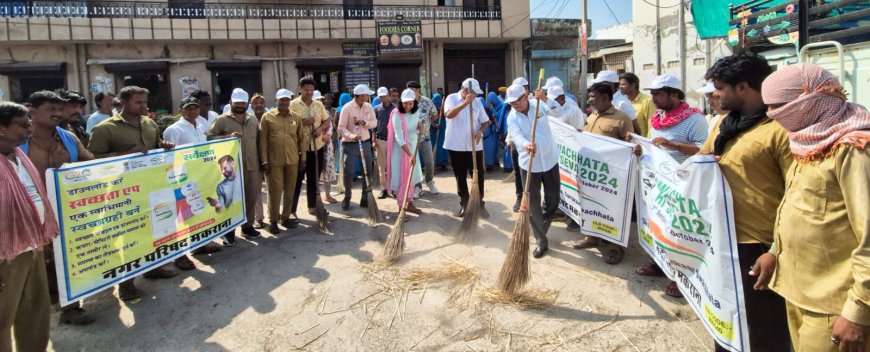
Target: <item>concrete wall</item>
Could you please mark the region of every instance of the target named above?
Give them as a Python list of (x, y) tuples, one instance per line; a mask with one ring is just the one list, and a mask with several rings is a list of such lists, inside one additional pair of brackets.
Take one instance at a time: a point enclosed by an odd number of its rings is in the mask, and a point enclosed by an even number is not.
[[(662, 56), (661, 60), (662, 72), (673, 74), (685, 82), (687, 89), (687, 99), (690, 104), (700, 104), (700, 95), (693, 90), (704, 85), (703, 77), (707, 69), (718, 58), (730, 55), (731, 51), (723, 39), (703, 40), (698, 37), (692, 21), (691, 13), (687, 11), (685, 15), (686, 23), (686, 67), (687, 77), (679, 77), (680, 72), (678, 8), (661, 8), (660, 13), (660, 19), (662, 40), (661, 49)], [(633, 57), (635, 73), (640, 77), (642, 87), (651, 83), (655, 76), (656, 53), (655, 42), (655, 7), (641, 0), (633, 0), (633, 19), (635, 30)]]

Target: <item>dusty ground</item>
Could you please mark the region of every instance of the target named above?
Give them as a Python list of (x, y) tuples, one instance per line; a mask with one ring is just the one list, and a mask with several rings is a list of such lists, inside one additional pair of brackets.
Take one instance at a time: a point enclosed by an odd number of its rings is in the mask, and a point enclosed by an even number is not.
[[(99, 319), (87, 327), (57, 326), (57, 313), (52, 328), (52, 349), (59, 351), (285, 351), (297, 349), (317, 351), (485, 351), (506, 350), (567, 351), (711, 351), (712, 341), (686, 303), (663, 296), (664, 278), (639, 277), (633, 269), (649, 259), (636, 244), (635, 234), (624, 262), (614, 267), (604, 263), (598, 250), (575, 251), (565, 244), (578, 236), (565, 230), (565, 223), (555, 223), (549, 233), (551, 248), (546, 257), (532, 261), (532, 288), (558, 291), (554, 305), (543, 309), (531, 309), (481, 302), (475, 294), (495, 282), (514, 224), (513, 185), (500, 182), (505, 175), (500, 170), (489, 174), (485, 199), (492, 218), (482, 221), (473, 245), (459, 244), (452, 239), (461, 222), (450, 214), (459, 206), (451, 171), (436, 174), (440, 195), (425, 195), (415, 203), (427, 213), (408, 222), (405, 257), (390, 270), (379, 270), (370, 263), (380, 252), (383, 241), (395, 221), (396, 205), (393, 199), (379, 201), (379, 207), (390, 215), (385, 223), (371, 230), (364, 220), (365, 211), (357, 206), (359, 193), (356, 189), (351, 210), (342, 213), (339, 204), (327, 205), (332, 214), (333, 235), (319, 235), (309, 214), (300, 214), (303, 224), (297, 229), (251, 241), (239, 238), (237, 246), (209, 256), (195, 258), (198, 269), (167, 280), (136, 279), (144, 299), (136, 304), (121, 303), (111, 289), (85, 301), (83, 306)], [(414, 268), (438, 268), (451, 261), (472, 267), (481, 276), (478, 284), (470, 288), (445, 282), (411, 286), (402, 279)]]

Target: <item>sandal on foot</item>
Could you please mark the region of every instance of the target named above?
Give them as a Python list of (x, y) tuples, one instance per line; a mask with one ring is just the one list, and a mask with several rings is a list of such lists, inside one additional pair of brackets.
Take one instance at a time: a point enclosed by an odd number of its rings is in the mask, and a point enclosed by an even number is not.
[(600, 241), (598, 238), (591, 237), (587, 237), (583, 239), (574, 243), (572, 247), (575, 249), (584, 249), (596, 247), (599, 245)]
[(636, 268), (636, 273), (643, 276), (663, 277), (665, 274), (657, 264), (653, 263), (649, 263)]
[(668, 296), (676, 298), (683, 298), (683, 295), (678, 288), (676, 282), (672, 281), (665, 287), (664, 293)]

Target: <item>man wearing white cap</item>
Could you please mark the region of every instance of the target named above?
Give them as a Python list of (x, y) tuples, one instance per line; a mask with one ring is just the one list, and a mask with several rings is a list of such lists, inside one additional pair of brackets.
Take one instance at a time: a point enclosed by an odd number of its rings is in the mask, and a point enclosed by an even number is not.
[(708, 136), (709, 131), (707, 123), (702, 112), (684, 102), (685, 96), (681, 89), (681, 81), (672, 75), (667, 74), (656, 77), (651, 86), (644, 90), (650, 90), (653, 102), (658, 110), (650, 120), (651, 129), (649, 135), (655, 145), (666, 150), (677, 162), (681, 163), (691, 156), (698, 153)]
[(599, 72), (595, 79), (593, 80), (593, 84), (600, 83), (609, 85), (614, 93), (610, 103), (619, 110), (627, 114), (632, 121), (634, 131), (641, 131), (640, 124), (636, 121), (637, 117), (637, 112), (629, 100), (618, 89), (620, 78), (614, 71), (605, 70)]
[(388, 129), (388, 125), (390, 121), (390, 115), (396, 106), (393, 102), (391, 95), (398, 95), (398, 90), (395, 88), (389, 90), (385, 87), (380, 87), (377, 93), (380, 99), (380, 104), (375, 105), (375, 113), (377, 121), (376, 136), (376, 149), (379, 178), (382, 189), (379, 199), (383, 199), (388, 196), (387, 191), (388, 187), (386, 177), (386, 162)]
[(276, 109), (266, 112), (261, 119), (258, 146), (261, 165), (261, 170), (267, 174), (270, 225), (269, 230), (273, 235), (282, 232), (278, 226), (279, 219), (285, 228), (295, 228), (299, 224), (290, 219), (291, 204), (293, 199), (298, 170), (305, 168), (307, 154), (299, 152), (305, 149), (305, 133), (301, 119), (297, 114), (291, 114), (289, 107), (293, 95), (289, 90), (281, 88), (276, 94)]
[(723, 118), (729, 114), (729, 110), (723, 110), (721, 104), (720, 95), (716, 91), (713, 81), (709, 81), (703, 86), (695, 91), (704, 95), (709, 105), (708, 113), (705, 117), (708, 123), (709, 131), (712, 135), (712, 131), (717, 128), (722, 118)]
[[(434, 104), (428, 97), (422, 96), (420, 91), (421, 87), (420, 83), (416, 81), (410, 81), (406, 83), (406, 88), (414, 91), (420, 114), (420, 118), (423, 125), (423, 130), (420, 135), (420, 139), (419, 154), (422, 160), (425, 173), (424, 181), (432, 195), (436, 195), (439, 193), (434, 183), (434, 177), (435, 167), (433, 151), (430, 140), (431, 136), (430, 132), (432, 122), (437, 119), (437, 109)], [(414, 188), (414, 194), (417, 199), (422, 193), (422, 184), (417, 184)]]
[(388, 91), (387, 87), (379, 87), (376, 92), (375, 97), (371, 100), (371, 104), (373, 108), (381, 104), (383, 100), (382, 99), (383, 95), (381, 93), (385, 92), (389, 92)]
[[(256, 215), (256, 205), (261, 193), (262, 181), (257, 143), (259, 130), (259, 123), (254, 114), (248, 113), (249, 105), (249, 94), (240, 88), (236, 88), (232, 93), (230, 103), (230, 112), (221, 115), (213, 122), (208, 134), (208, 140), (223, 139), (235, 137), (240, 137), (243, 160), (242, 170), (244, 174), (243, 178), (244, 182), (245, 206), (247, 221), (240, 229), (246, 238), (259, 238), (260, 234), (254, 227)], [(228, 247), (235, 244), (235, 234), (225, 236), (224, 242)]]
[[(362, 152), (364, 153), (365, 167), (371, 176), (373, 162), (370, 129), (376, 128), (377, 120), (373, 108), (368, 102), (369, 96), (376, 93), (364, 84), (360, 84), (353, 88), (353, 99), (342, 107), (337, 128), (342, 140), (343, 160), (343, 170), (353, 170), (360, 155), (359, 141), (363, 144)], [(343, 172), (345, 193), (341, 208), (346, 211), (350, 206), (353, 172)], [(363, 178), (360, 206), (364, 208), (368, 206), (365, 192), (370, 185), (370, 180)]]
[[(518, 154), (516, 149), (510, 139), (508, 124), (508, 117), (512, 109), (510, 104), (504, 103), (498, 119), (499, 127), (499, 132), (504, 135), (505, 151), (504, 160), (505, 169), (512, 169), (514, 176), (515, 193), (516, 197), (515, 203), (512, 209), (515, 213), (519, 211), (523, 190), (523, 185), (519, 175), (521, 171), (518, 161)], [(529, 83), (524, 77), (518, 77), (513, 81), (512, 85), (518, 85), (523, 87), (526, 95), (529, 95)]]
[[(478, 185), (481, 196), (480, 216), (486, 218), (490, 215), (483, 206), (485, 171), (482, 140), (483, 132), (490, 124), (489, 118), (485, 112), (483, 104), (476, 96), (483, 93), (477, 80), (469, 77), (463, 82), (459, 91), (451, 94), (447, 97), (444, 105), (446, 122), (444, 149), (448, 150), (450, 154), (451, 164), (456, 181), (461, 207), (455, 216), (460, 217), (464, 216), (466, 206), (470, 196), (467, 181), (468, 175), (472, 173), (473, 169), (472, 150), (476, 151), (476, 164), (478, 168)], [(473, 125), (473, 132), (468, 129)]]
[[(533, 252), (534, 258), (540, 258), (548, 249), (547, 233), (559, 205), (560, 191), (560, 175), (558, 163), (559, 154), (554, 143), (548, 120), (545, 105), (537, 109), (532, 105), (545, 104), (539, 100), (530, 101), (524, 87), (520, 85), (512, 85), (508, 88), (506, 103), (511, 104), (512, 108), (508, 118), (509, 132), (519, 154), (519, 166), (524, 170), (516, 177), (524, 179), (527, 175), (527, 171), (531, 171), (529, 182), (529, 208), (531, 226), (538, 245)], [(535, 142), (531, 143), (531, 137), (533, 120), (530, 114), (534, 115), (537, 110), (537, 125), (535, 129)], [(541, 189), (542, 185), (544, 190), (543, 204), (541, 198)], [(529, 163), (531, 157), (531, 170), (528, 170)]]
[(321, 101), (314, 99), (316, 81), (310, 76), (306, 76), (299, 80), (299, 97), (291, 101), (290, 112), (298, 116), (302, 122), (305, 141), (302, 149), (306, 155), (308, 166), (305, 170), (299, 170), (291, 208), (291, 221), (299, 221), (296, 212), (301, 191), (303, 176), (306, 180), (306, 198), (309, 214), (314, 215), (316, 211), (316, 197), (318, 197), (317, 184), (321, 173), (326, 166), (325, 162), (324, 147), (326, 143), (323, 138), (330, 127), (329, 117)]
[(563, 87), (555, 86), (547, 89), (547, 100), (552, 101), (558, 104), (560, 109), (560, 116), (554, 116), (563, 122), (573, 127), (578, 131), (582, 131), (586, 123), (587, 115), (581, 111), (578, 105), (571, 100), (566, 98)]

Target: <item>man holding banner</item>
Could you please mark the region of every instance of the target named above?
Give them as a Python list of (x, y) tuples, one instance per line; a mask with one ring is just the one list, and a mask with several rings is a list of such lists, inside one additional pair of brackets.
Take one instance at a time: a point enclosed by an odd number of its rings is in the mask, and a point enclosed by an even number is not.
[[(623, 112), (615, 108), (611, 102), (614, 92), (610, 84), (597, 83), (588, 88), (589, 103), (594, 110), (587, 121), (584, 132), (601, 135), (620, 140), (627, 140), (634, 131), (632, 119)], [(611, 245), (601, 252), (606, 263), (615, 265), (622, 261), (625, 251), (621, 246)], [(572, 245), (574, 249), (583, 249), (597, 247), (600, 243), (600, 238), (588, 236)]]
[[(513, 108), (508, 117), (508, 124), (509, 132), (518, 152), (519, 166), (525, 170), (515, 177), (527, 178), (527, 171), (531, 171), (528, 190), (529, 194), (530, 220), (532, 229), (538, 245), (533, 252), (534, 258), (541, 258), (548, 249), (547, 233), (559, 204), (560, 188), (559, 154), (555, 146), (553, 137), (550, 129), (546, 106), (532, 108), (532, 104), (547, 104), (540, 99), (545, 93), (541, 90), (534, 92), (539, 99), (530, 102), (525, 89), (522, 85), (513, 84), (508, 88), (506, 102)], [(530, 112), (538, 121), (535, 130), (535, 143), (530, 143), (533, 121)], [(542, 204), (541, 195), (541, 189), (542, 185), (544, 190), (544, 198)], [(528, 170), (529, 158), (532, 158), (531, 170)]]
[[(784, 192), (786, 173), (792, 161), (787, 132), (766, 115), (767, 108), (761, 98), (761, 83), (772, 71), (764, 57), (751, 53), (744, 53), (722, 59), (707, 71), (707, 78), (713, 80), (715, 88), (722, 98), (723, 108), (732, 111), (716, 125), (700, 150), (701, 154), (717, 155), (719, 168), (730, 186), (733, 199), (734, 219), (745, 303), (750, 345), (752, 351), (772, 351), (779, 350), (788, 345), (789, 338), (784, 299), (772, 291), (752, 289), (756, 281), (747, 270), (762, 255), (768, 251), (774, 240), (774, 219), (771, 215), (781, 202)], [(716, 351), (726, 351), (723, 346), (717, 344)]]

